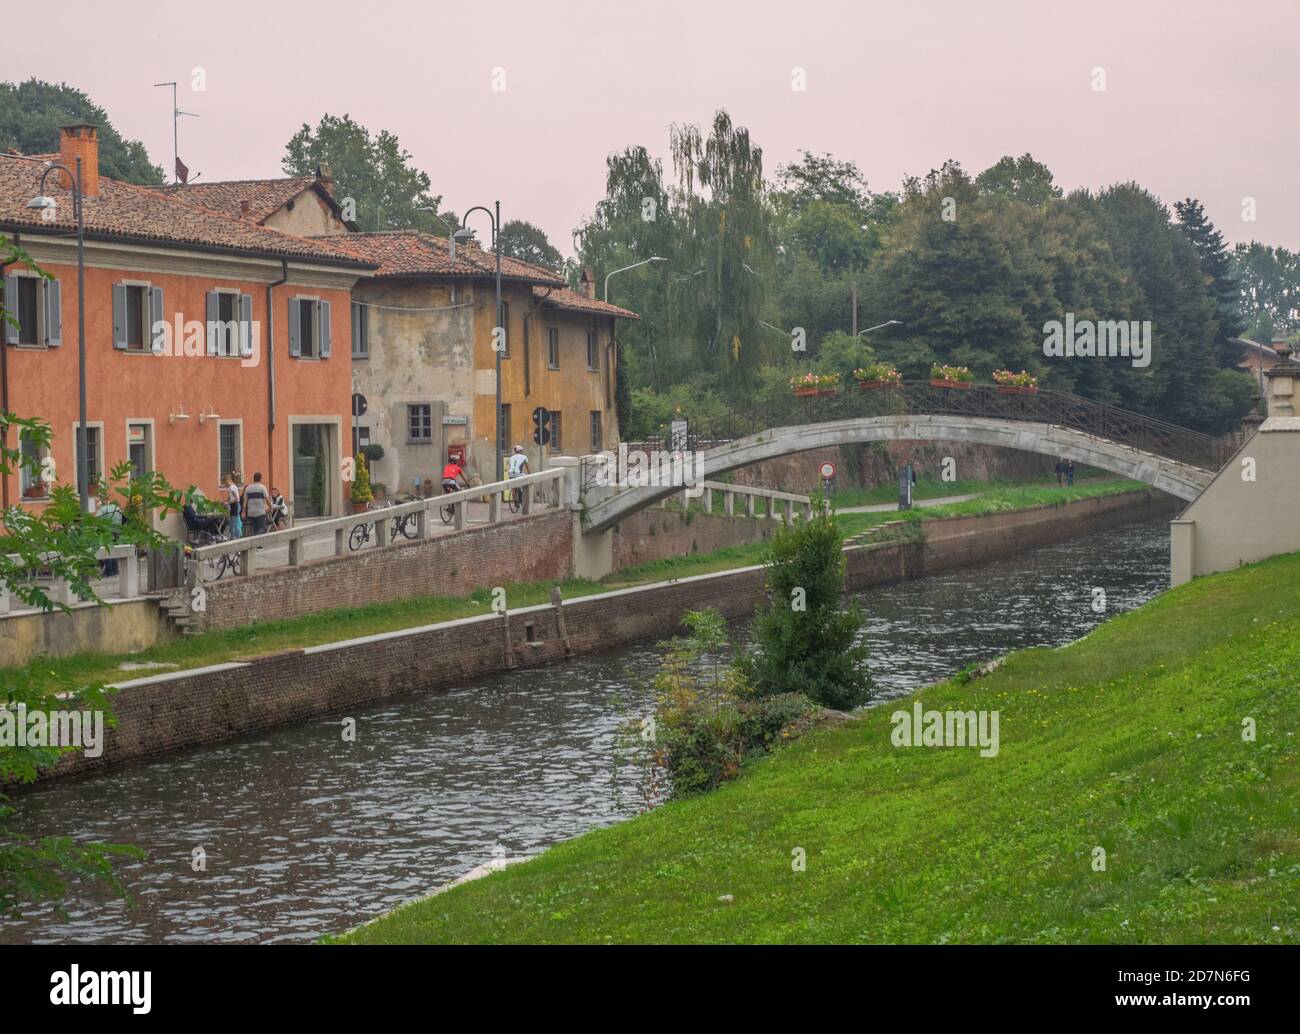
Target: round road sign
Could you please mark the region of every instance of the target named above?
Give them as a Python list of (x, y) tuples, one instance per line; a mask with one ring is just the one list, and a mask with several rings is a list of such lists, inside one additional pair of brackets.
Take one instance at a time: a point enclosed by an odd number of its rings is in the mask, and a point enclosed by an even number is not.
[(833, 462), (825, 461), (819, 465), (818, 471), (820, 476), (826, 480), (830, 480), (835, 476), (836, 468)]

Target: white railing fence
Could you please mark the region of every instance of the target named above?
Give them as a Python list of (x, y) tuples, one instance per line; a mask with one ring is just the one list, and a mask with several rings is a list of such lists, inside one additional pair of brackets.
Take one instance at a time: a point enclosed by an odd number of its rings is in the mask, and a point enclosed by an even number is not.
[[(140, 560), (135, 545), (121, 545), (106, 549), (100, 549), (96, 556), (101, 560), (116, 560), (118, 565), (116, 598), (130, 599), (141, 596)], [(68, 606), (89, 601), (77, 596), (66, 579), (56, 577), (52, 580), (50, 589), (45, 593), (53, 602)], [(9, 614), (16, 603), (26, 610), (27, 606), (23, 601), (15, 599), (8, 586), (0, 585), (0, 616)], [(44, 563), (53, 558), (53, 554), (43, 554), (40, 561)], [(21, 556), (9, 554), (11, 561), (22, 561)]]

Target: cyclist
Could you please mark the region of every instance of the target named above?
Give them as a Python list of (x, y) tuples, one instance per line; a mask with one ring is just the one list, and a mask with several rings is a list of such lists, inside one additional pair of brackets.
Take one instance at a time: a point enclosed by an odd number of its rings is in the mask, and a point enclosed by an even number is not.
[[(529, 473), (529, 463), (522, 445), (516, 444), (508, 463), (508, 477), (513, 479)], [(520, 489), (515, 489), (512, 494), (516, 504), (520, 501)]]
[(444, 494), (452, 493), (461, 489), (470, 487), (467, 476), (462, 468), (455, 458), (450, 458), (444, 468), (442, 474), (442, 486)]

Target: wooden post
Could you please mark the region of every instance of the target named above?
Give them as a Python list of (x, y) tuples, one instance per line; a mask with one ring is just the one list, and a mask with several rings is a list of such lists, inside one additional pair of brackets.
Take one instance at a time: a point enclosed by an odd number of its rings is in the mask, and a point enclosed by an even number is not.
[(564, 646), (566, 656), (570, 656), (572, 651), (568, 635), (561, 590), (559, 586), (554, 586), (551, 591), (551, 603), (555, 611), (557, 636)]
[(501, 611), (504, 657), (504, 665), (507, 670), (515, 668), (515, 659), (512, 645), (509, 614), (508, 610)]

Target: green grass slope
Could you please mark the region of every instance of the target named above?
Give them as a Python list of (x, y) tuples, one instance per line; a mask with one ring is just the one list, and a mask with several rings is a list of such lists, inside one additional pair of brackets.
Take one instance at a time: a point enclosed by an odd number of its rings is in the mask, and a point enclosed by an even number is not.
[[(1023, 650), (986, 678), (931, 686), (920, 695), (926, 708), (999, 711), (1001, 752), (989, 759), (970, 748), (900, 748), (892, 746), (890, 713), (913, 702), (888, 703), (834, 729), (817, 731), (759, 763), (722, 789), (565, 842), (529, 862), (404, 907), (337, 940), (348, 942), (1213, 942), (1295, 942), (1300, 939), (1300, 652), (1294, 619), (1300, 604), (1300, 553), (1191, 583), (1108, 622), (1068, 648)], [(1243, 741), (1243, 719), (1255, 720), (1257, 740)], [(1105, 871), (1094, 871), (1094, 849), (1106, 850)], [(806, 870), (795, 871), (796, 848), (806, 853)]]

